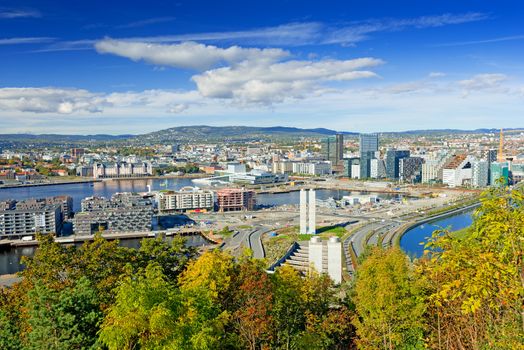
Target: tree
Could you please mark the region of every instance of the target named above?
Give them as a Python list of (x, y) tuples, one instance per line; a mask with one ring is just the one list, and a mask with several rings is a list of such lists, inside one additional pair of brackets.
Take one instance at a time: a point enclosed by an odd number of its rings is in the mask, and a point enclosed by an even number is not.
[(272, 279), (274, 291), (273, 315), (275, 324), (275, 335), (272, 344), (274, 348), (288, 350), (294, 348), (300, 332), (305, 329), (306, 318), (305, 314), (306, 308), (303, 292), (304, 282), (298, 272), (290, 266), (284, 265), (277, 270)]
[(234, 269), (233, 258), (228, 254), (217, 250), (204, 253), (197, 259), (189, 263), (186, 270), (179, 276), (179, 284), (184, 304), (184, 313), (179, 322), (183, 325), (186, 342), (182, 348), (193, 349), (219, 349), (226, 338), (225, 329), (230, 320), (230, 313), (226, 307), (231, 301), (231, 286)]
[(421, 271), (433, 288), (430, 300), (431, 314), (433, 316), (431, 345), (435, 348), (520, 348), (524, 342), (524, 205), (524, 194), (522, 190), (507, 191), (503, 188), (497, 188), (484, 193), (481, 198), (481, 205), (474, 214), (473, 224), (463, 237), (456, 237), (446, 231), (436, 231), (427, 246), (430, 253), (429, 259), (421, 262)]
[(357, 343), (359, 347), (365, 349), (369, 348), (380, 349), (409, 348), (414, 349), (423, 348), (425, 326), (423, 319), (425, 308), (423, 290), (415, 278), (415, 275), (405, 254), (398, 247), (385, 250), (375, 247), (367, 258), (359, 267), (357, 271), (353, 299), (356, 306), (356, 316), (353, 320), (358, 338)]
[(72, 349), (89, 349), (97, 340), (98, 323), (102, 320), (102, 315), (97, 298), (97, 294), (86, 278), (80, 278), (73, 287), (68, 287), (60, 291), (51, 289), (41, 284), (37, 284), (34, 289), (29, 292), (29, 299), (26, 307), (28, 311), (30, 330), (24, 341), (24, 349), (33, 349), (63, 350)]
[(273, 327), (273, 318), (271, 314), (273, 299), (272, 284), (260, 261), (248, 258), (241, 262), (239, 268), (239, 272), (236, 278), (239, 283), (238, 288), (235, 288), (234, 301), (235, 306), (232, 317), (235, 325), (234, 327), (246, 349), (250, 349), (254, 350), (268, 345), (271, 338)]

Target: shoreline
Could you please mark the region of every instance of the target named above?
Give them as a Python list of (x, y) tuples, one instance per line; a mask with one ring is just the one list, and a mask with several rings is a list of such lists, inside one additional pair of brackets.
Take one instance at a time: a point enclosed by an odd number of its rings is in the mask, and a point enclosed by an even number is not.
[(130, 180), (165, 179), (194, 179), (198, 178), (205, 177), (205, 174), (187, 174), (185, 175), (149, 176), (133, 177), (107, 178), (100, 178), (94, 179), (84, 178), (77, 180), (72, 180), (56, 182), (44, 183), (22, 184), (8, 184), (0, 185), (0, 190), (5, 189), (36, 187), (48, 186), (69, 185), (74, 184), (95, 183), (107, 181), (121, 181)]

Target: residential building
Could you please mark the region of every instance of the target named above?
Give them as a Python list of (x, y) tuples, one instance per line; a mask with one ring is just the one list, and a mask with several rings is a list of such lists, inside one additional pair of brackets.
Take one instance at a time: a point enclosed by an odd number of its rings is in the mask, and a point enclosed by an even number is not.
[(177, 191), (161, 191), (156, 194), (156, 200), (158, 204), (158, 211), (161, 213), (195, 211), (212, 211), (214, 207), (214, 192), (207, 190), (202, 190), (192, 187), (185, 187)]
[(34, 209), (30, 208), (31, 206), (25, 206), (22, 200), (20, 206), (15, 201), (4, 201), (0, 206), (0, 239), (5, 238), (18, 238), (22, 236), (39, 233), (46, 234), (59, 234), (62, 227), (62, 215), (60, 205), (44, 205)]
[(255, 191), (245, 189), (227, 188), (218, 190), (216, 194), (217, 198), (218, 211), (221, 212), (253, 210), (256, 204)]
[(152, 201), (139, 195), (128, 193), (116, 193), (110, 200), (102, 197), (90, 197), (83, 200), (81, 204), (82, 211), (75, 214), (73, 221), (74, 232), (79, 235), (90, 235), (96, 232), (101, 231), (112, 233), (119, 232), (150, 231), (152, 226), (153, 210)]
[(113, 164), (107, 164), (95, 163), (93, 166), (93, 176), (95, 179), (100, 178), (111, 178), (134, 177), (138, 177), (149, 176), (153, 175), (153, 171), (151, 163), (147, 162), (137, 163), (118, 162)]

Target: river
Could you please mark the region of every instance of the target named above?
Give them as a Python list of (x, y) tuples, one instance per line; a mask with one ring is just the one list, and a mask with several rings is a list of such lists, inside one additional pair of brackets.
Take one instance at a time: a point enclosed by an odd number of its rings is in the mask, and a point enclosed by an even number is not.
[(435, 230), (446, 228), (453, 232), (468, 227), (472, 224), (472, 217), (473, 211), (467, 211), (452, 216), (419, 225), (405, 232), (400, 241), (400, 247), (409, 257), (419, 257), (423, 255), (424, 245), (423, 245)]

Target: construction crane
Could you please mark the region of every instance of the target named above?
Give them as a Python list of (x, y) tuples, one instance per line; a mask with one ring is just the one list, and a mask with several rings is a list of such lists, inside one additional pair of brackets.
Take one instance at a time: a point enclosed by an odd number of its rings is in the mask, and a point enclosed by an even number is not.
[(497, 157), (497, 161), (500, 162), (504, 162), (503, 147), (504, 140), (503, 137), (503, 129), (500, 129), (499, 144), (499, 148)]

